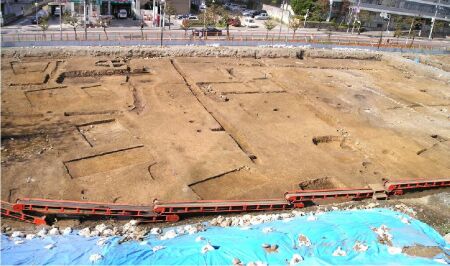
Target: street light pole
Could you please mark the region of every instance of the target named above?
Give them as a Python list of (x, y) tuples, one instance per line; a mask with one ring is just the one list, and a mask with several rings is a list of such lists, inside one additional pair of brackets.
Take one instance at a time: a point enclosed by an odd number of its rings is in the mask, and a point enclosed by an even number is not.
[(432, 39), (432, 34), (434, 27), (438, 11), (438, 5), (440, 4), (440, 0), (438, 0), (438, 4), (436, 6), (434, 17), (432, 19), (432, 25), (430, 30), (429, 39)]
[(59, 0), (60, 2), (60, 6), (59, 4), (60, 10), (59, 18), (60, 28), (60, 38), (61, 42), (63, 40), (62, 33), (62, 16), (63, 14), (62, 9), (61, 0)]
[(36, 24), (40, 24), (38, 22), (38, 5), (37, 0), (35, 0), (36, 13), (35, 16), (36, 20)]
[(286, 1), (287, 0), (283, 0), (282, 2), (281, 11), (282, 12), (281, 17), (280, 26), (278, 39), (280, 39), (280, 37), (282, 29), (284, 14), (284, 9)]
[(84, 15), (83, 17), (84, 23), (85, 39), (86, 41), (87, 39), (87, 32), (86, 17), (86, 0), (83, 0), (83, 11)]
[(163, 11), (162, 6), (164, 3), (164, 7), (165, 9), (165, 0), (160, 0), (159, 10), (160, 12), (160, 25), (161, 29), (160, 36), (160, 47), (164, 46), (163, 45), (163, 37), (164, 25), (164, 21), (163, 12), (164, 10)]

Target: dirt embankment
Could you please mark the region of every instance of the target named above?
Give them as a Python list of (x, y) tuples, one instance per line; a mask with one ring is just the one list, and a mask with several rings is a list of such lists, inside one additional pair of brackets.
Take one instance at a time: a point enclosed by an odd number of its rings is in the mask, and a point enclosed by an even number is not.
[(185, 47), (90, 47), (62, 47), (42, 48), (38, 49), (34, 48), (6, 48), (2, 50), (2, 56), (11, 56), (19, 58), (24, 57), (54, 57), (63, 58), (75, 56), (99, 56), (118, 57), (141, 58), (176, 57), (226, 57), (249, 58), (301, 58), (305, 57), (318, 58), (352, 59), (371, 60), (381, 60), (381, 53), (377, 52), (373, 52), (352, 50), (335, 50), (313, 49), (298, 48), (236, 47), (197, 47), (187, 46)]

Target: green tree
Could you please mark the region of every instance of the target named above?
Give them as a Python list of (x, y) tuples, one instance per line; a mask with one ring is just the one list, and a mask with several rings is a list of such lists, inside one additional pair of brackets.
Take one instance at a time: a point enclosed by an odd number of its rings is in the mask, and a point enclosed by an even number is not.
[(175, 7), (169, 2), (168, 1), (165, 7), (165, 14), (168, 16), (169, 20), (169, 29), (170, 31), (171, 20), (171, 16), (176, 15), (177, 13), (177, 11)]
[(68, 11), (67, 10), (64, 14), (63, 19), (64, 17), (64, 22), (72, 26), (72, 27), (74, 31), (75, 36), (75, 40), (78, 40), (77, 35), (76, 27), (77, 28), (79, 24), (79, 19), (71, 15), (72, 14)]
[(313, 5), (312, 8), (311, 20), (316, 21), (321, 21), (325, 20), (329, 10), (329, 1), (327, 0), (316, 0)]
[(266, 36), (266, 40), (268, 39), (268, 35), (269, 31), (273, 30), (276, 26), (276, 23), (271, 19), (264, 21), (264, 25), (267, 31)]
[(49, 20), (48, 16), (43, 16), (39, 18), (38, 24), (41, 29), (42, 30), (44, 39), (46, 39), (45, 31), (47, 31), (49, 26), (48, 21)]
[(310, 13), (312, 11), (314, 4), (314, 0), (291, 0), (290, 4), (292, 8), (292, 9), (296, 15), (300, 15), (304, 16), (309, 8)]
[(292, 16), (289, 21), (289, 28), (293, 30), (293, 34), (292, 38), (295, 38), (296, 31), (301, 27), (302, 23), (300, 16)]

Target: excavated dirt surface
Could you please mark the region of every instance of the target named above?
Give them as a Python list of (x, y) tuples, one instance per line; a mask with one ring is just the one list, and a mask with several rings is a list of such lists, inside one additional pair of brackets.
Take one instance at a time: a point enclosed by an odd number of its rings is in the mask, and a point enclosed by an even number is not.
[(15, 57), (6, 55), (2, 57), (1, 126), (2, 132), (1, 155), (1, 199), (12, 202), (23, 197), (143, 204), (150, 204), (155, 197), (161, 200), (280, 198), (286, 190), (355, 187), (363, 187), (387, 177), (392, 179), (444, 177), (450, 175), (450, 132), (449, 113), (450, 97), (449, 80), (435, 77), (381, 60), (315, 58), (306, 56), (302, 59), (292, 58), (163, 57), (156, 58), (89, 56), (37, 56)]

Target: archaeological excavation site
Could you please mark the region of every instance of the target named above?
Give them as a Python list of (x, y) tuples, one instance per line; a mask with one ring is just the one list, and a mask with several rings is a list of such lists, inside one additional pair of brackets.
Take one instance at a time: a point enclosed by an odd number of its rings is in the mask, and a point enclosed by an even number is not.
[(443, 181), (447, 187), (450, 174), (450, 89), (450, 74), (445, 70), (449, 56), (426, 56), (418, 63), (410, 56), (362, 51), (320, 50), (297, 48), (219, 48), (215, 47), (141, 48), (99, 48), (31, 49), (2, 49), (1, 134), (1, 199), (11, 204), (31, 198), (80, 202), (102, 202), (150, 206), (156, 202), (186, 202), (216, 200), (252, 200), (284, 198), (286, 191), (337, 190), (353, 188), (372, 189), (383, 186), (383, 180), (393, 181), (419, 179), (432, 182)]

